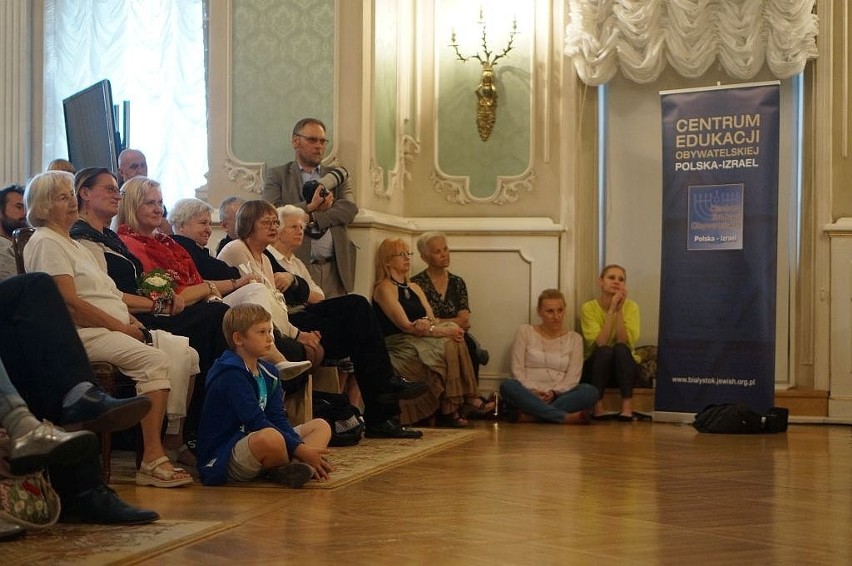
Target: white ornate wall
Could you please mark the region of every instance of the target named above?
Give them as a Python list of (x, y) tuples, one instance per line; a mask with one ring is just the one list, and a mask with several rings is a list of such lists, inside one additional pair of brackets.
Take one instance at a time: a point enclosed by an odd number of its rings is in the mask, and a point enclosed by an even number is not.
[(839, 417), (852, 418), (852, 323), (852, 248), (852, 218), (841, 218), (834, 223), (825, 227), (826, 235), (830, 238), (831, 260), (831, 283), (830, 287), (831, 321), (830, 367), (831, 377), (830, 383), (829, 417)]

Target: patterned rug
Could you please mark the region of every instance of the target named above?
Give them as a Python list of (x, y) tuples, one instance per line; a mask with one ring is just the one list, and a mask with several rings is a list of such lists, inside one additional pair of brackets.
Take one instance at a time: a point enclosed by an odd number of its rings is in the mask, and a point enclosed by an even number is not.
[(117, 526), (58, 524), (44, 530), (29, 530), (26, 536), (20, 540), (2, 543), (2, 566), (47, 564), (102, 565), (113, 564), (130, 565), (149, 559), (171, 549), (194, 542), (232, 528), (234, 524), (206, 521), (175, 521), (161, 520), (151, 524), (139, 526)]
[[(429, 454), (469, 441), (478, 436), (486, 434), (483, 430), (467, 429), (459, 430), (449, 429), (425, 428), (421, 439), (372, 439), (364, 438), (357, 446), (331, 448), (330, 461), (335, 468), (331, 480), (323, 482), (310, 481), (303, 488), (312, 489), (335, 489), (352, 483)], [(119, 453), (113, 452), (111, 483), (119, 484), (134, 483), (135, 473), (135, 465), (132, 452)], [(239, 486), (268, 488), (274, 485), (267, 481), (257, 480)], [(191, 472), (195, 475), (195, 470), (190, 469)]]
[(331, 480), (323, 482), (312, 481), (305, 484), (304, 488), (315, 489), (334, 489), (363, 479), (391, 468), (468, 441), (486, 433), (480, 430), (471, 430), (433, 429), (423, 429), (423, 438), (415, 440), (381, 439), (363, 439), (358, 445), (350, 447), (332, 448), (329, 460), (335, 468)]

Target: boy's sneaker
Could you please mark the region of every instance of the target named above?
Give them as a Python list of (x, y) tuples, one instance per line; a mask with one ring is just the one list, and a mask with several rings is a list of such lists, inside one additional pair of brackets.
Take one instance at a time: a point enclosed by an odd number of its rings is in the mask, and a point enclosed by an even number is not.
[(314, 476), (314, 469), (309, 465), (302, 462), (292, 462), (282, 466), (274, 468), (267, 471), (266, 476), (272, 481), (286, 486), (292, 488), (300, 488)]

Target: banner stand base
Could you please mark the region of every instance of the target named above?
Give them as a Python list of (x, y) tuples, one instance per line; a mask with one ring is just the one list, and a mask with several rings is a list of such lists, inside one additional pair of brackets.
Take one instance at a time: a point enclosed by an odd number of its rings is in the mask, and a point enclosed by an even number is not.
[(690, 424), (694, 421), (695, 413), (660, 411), (654, 411), (652, 415), (653, 422), (683, 423)]

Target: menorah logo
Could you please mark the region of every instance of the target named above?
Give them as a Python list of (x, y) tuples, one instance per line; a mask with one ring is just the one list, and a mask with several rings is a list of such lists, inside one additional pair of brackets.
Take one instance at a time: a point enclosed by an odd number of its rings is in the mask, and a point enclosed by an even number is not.
[(744, 214), (743, 203), (744, 188), (742, 184), (722, 185), (688, 186), (688, 217), (687, 250), (703, 250), (742, 249), (743, 225)]
[(738, 185), (729, 187), (717, 187), (710, 190), (692, 193), (692, 199), (693, 219), (700, 222), (712, 221), (716, 214), (728, 214), (732, 211), (741, 211), (742, 201), (742, 187)]

